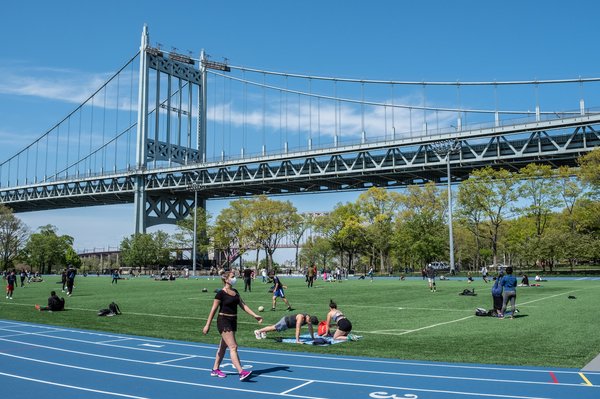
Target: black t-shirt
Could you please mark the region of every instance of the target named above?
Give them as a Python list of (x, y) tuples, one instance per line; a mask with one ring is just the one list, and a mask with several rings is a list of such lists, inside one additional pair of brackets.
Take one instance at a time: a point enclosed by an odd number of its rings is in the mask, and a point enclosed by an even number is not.
[[(297, 318), (298, 314), (294, 314), (296, 315), (291, 315), (285, 316), (285, 320), (287, 328), (295, 328), (297, 324)], [(302, 314), (303, 318), (302, 319), (301, 326), (305, 325), (306, 323), (306, 314)]]
[(246, 268), (243, 272), (244, 279), (245, 278), (251, 278), (252, 272), (252, 270), (248, 268)]
[(237, 306), (241, 306), (242, 301), (239, 294), (237, 290), (231, 289), (235, 292), (234, 296), (228, 294), (223, 290), (219, 290), (216, 295), (214, 299), (220, 300), (220, 307), (219, 312), (232, 315), (237, 314)]

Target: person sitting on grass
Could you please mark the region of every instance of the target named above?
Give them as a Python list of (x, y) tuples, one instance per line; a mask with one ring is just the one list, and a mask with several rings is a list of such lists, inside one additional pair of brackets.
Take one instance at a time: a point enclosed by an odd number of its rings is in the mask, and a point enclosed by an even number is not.
[(337, 328), (333, 335), (333, 340), (356, 340), (356, 336), (350, 333), (352, 329), (352, 324), (341, 311), (337, 309), (337, 305), (334, 301), (330, 299), (329, 308), (330, 309), (327, 315), (326, 322), (328, 329), (332, 324), (337, 327)]
[(281, 332), (286, 330), (289, 328), (295, 328), (296, 332), (295, 335), (296, 339), (296, 343), (303, 343), (300, 340), (300, 331), (302, 326), (307, 325), (311, 339), (315, 340), (314, 334), (313, 325), (319, 325), (318, 317), (307, 314), (296, 314), (294, 315), (288, 315), (281, 318), (276, 324), (262, 328), (262, 329), (254, 331), (256, 339), (266, 339), (266, 333), (274, 331)]
[(46, 307), (40, 307), (40, 305), (36, 304), (35, 307), (38, 311), (62, 311), (64, 310), (65, 302), (64, 298), (62, 298), (58, 297), (55, 291), (51, 291), (50, 296), (48, 299), (48, 306)]

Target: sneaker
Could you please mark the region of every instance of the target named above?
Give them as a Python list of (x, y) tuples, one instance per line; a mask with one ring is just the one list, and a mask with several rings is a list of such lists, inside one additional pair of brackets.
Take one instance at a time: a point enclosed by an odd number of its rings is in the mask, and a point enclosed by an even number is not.
[(214, 369), (213, 371), (212, 369), (210, 375), (213, 377), (225, 378), (227, 375), (223, 373), (220, 369)]
[(239, 373), (239, 380), (242, 381), (246, 379), (251, 375), (251, 371), (241, 370), (243, 371)]
[(36, 304), (35, 307), (36, 310), (40, 311), (40, 305), (38, 304)]
[(359, 338), (360, 337), (354, 334), (348, 334), (347, 339), (347, 340), (352, 341), (358, 341)]
[(287, 308), (287, 311), (292, 311), (295, 309), (291, 307), (291, 306)]
[(275, 311), (276, 309), (275, 308), (271, 308), (271, 311)]
[(255, 338), (258, 339), (262, 339), (262, 334), (263, 333), (259, 332), (259, 330), (254, 330)]

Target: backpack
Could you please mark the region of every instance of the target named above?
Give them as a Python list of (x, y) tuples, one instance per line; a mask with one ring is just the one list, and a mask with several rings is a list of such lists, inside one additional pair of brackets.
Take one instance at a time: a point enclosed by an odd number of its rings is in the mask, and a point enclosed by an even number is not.
[(100, 309), (97, 314), (99, 316), (107, 316), (111, 315), (111, 313), (110, 309)]
[(109, 307), (104, 309), (100, 309), (97, 314), (99, 316), (111, 316), (120, 315), (121, 313), (119, 306), (114, 302), (113, 302), (109, 305)]
[(478, 316), (490, 316), (492, 311), (487, 311), (486, 309), (480, 308), (476, 308), (475, 315)]
[(324, 338), (315, 338), (312, 343), (314, 345), (327, 345), (331, 343), (326, 339)]
[(318, 325), (317, 333), (319, 336), (323, 336), (328, 335), (329, 329), (326, 321), (321, 321)]
[(470, 290), (468, 289), (464, 289), (462, 293), (459, 293), (459, 295), (470, 296), (475, 296), (477, 295), (474, 290), (475, 289)]

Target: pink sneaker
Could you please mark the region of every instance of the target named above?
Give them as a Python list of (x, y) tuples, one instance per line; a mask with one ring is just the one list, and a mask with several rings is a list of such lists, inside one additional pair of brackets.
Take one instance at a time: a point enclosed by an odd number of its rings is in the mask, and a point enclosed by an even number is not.
[(239, 380), (242, 381), (248, 378), (251, 374), (251, 372), (249, 371), (243, 370), (243, 371), (239, 373)]
[(224, 377), (228, 376), (219, 369), (214, 369), (213, 371), (212, 369), (210, 375), (213, 377), (226, 378)]

